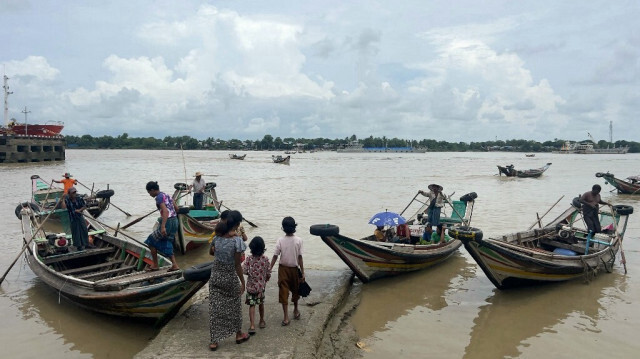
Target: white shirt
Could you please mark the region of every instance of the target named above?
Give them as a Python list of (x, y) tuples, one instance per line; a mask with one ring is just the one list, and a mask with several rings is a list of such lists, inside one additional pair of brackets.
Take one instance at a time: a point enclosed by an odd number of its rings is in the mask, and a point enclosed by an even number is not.
[(205, 180), (201, 177), (199, 181), (196, 179), (195, 178), (192, 184), (193, 192), (198, 193), (204, 193), (204, 189), (206, 185), (206, 184)]
[(278, 239), (274, 253), (276, 256), (280, 255), (280, 259), (279, 264), (284, 266), (291, 267), (298, 267), (298, 263), (297, 260), (299, 255), (302, 255), (303, 251), (302, 244), (302, 239), (299, 237), (294, 235), (292, 236), (285, 236)]

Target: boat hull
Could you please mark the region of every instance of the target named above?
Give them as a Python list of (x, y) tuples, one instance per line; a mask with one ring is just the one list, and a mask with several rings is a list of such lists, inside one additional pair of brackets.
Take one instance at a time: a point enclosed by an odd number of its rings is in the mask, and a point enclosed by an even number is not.
[(19, 135), (40, 136), (50, 137), (59, 136), (64, 126), (60, 124), (32, 124), (34, 125), (28, 124), (15, 124), (11, 127), (11, 131), (15, 134)]
[(597, 173), (595, 177), (601, 177), (605, 179), (605, 181), (613, 186), (617, 189), (618, 193), (625, 194), (640, 194), (640, 183), (631, 183), (627, 181), (621, 179), (615, 178), (612, 174), (606, 173)]
[(179, 234), (178, 239), (181, 252), (183, 254), (190, 250), (196, 249), (209, 242), (209, 240), (214, 233), (215, 225), (219, 220), (201, 221), (188, 214), (178, 214), (179, 228)]
[(435, 265), (447, 259), (456, 252), (462, 243), (458, 240), (453, 240), (444, 244), (436, 245), (417, 245), (385, 243), (381, 244), (372, 241), (349, 238), (338, 234), (321, 236), (322, 240), (342, 259), (362, 282), (366, 283), (372, 280), (424, 269)]

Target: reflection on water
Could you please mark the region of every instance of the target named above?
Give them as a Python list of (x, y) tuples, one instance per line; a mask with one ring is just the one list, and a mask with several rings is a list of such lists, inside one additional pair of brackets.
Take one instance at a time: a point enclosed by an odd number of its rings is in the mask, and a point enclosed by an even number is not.
[[(138, 320), (105, 315), (82, 309), (60, 296), (43, 282), (36, 280), (33, 286), (26, 290), (26, 295), (18, 306), (20, 311), (23, 315), (23, 319), (45, 324), (49, 329), (48, 334), (58, 338), (69, 352), (73, 352), (74, 356), (84, 353), (96, 358), (124, 358), (143, 349), (147, 341), (155, 335), (157, 330), (147, 322)], [(31, 345), (31, 351), (46, 353), (46, 342), (34, 341)]]
[[(481, 306), (472, 328), (469, 343), (465, 349), (464, 358), (492, 358), (517, 357), (522, 354), (522, 347), (527, 339), (547, 333), (555, 333), (557, 329), (555, 326), (573, 316), (580, 316), (578, 330), (599, 332), (597, 324), (600, 320), (607, 317), (607, 306), (602, 304), (603, 298), (612, 292), (625, 291), (625, 277), (616, 272), (600, 276), (587, 285), (577, 281), (502, 291), (494, 288), (492, 296), (487, 299), (487, 304)], [(610, 295), (607, 300), (612, 300)]]
[(352, 318), (353, 323), (360, 337), (365, 338), (376, 332), (388, 329), (387, 324), (394, 321), (408, 313), (416, 307), (424, 307), (436, 312), (448, 306), (446, 292), (455, 287), (457, 278), (470, 276), (470, 265), (458, 254), (454, 254), (450, 259), (436, 266), (422, 271), (414, 272), (395, 277), (386, 278), (371, 282), (362, 286), (361, 295), (361, 301)]

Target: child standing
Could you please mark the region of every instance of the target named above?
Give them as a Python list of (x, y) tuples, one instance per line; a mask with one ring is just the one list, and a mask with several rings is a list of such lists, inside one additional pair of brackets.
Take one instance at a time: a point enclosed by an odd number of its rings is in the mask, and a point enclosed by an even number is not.
[(265, 328), (266, 324), (264, 318), (264, 297), (266, 282), (270, 279), (271, 271), (268, 258), (264, 255), (265, 249), (265, 245), (264, 241), (261, 237), (257, 236), (251, 240), (249, 247), (252, 255), (246, 258), (242, 266), (244, 275), (248, 275), (246, 289), (246, 299), (245, 304), (250, 306), (249, 312), (250, 326), (248, 332), (251, 336), (255, 334), (255, 324), (254, 320), (255, 314), (255, 306), (258, 305), (260, 318), (259, 325), (260, 328)]
[[(300, 319), (301, 314), (298, 309), (298, 304), (299, 296), (298, 289), (299, 283), (304, 281), (304, 270), (302, 254), (302, 239), (295, 235), (297, 225), (292, 217), (285, 217), (282, 222), (282, 228), (286, 235), (277, 240), (276, 248), (271, 263), (271, 268), (273, 268), (280, 254), (278, 273), (279, 301), (282, 305), (284, 316), (281, 326), (286, 326), (290, 324), (288, 313), (288, 303), (289, 291), (292, 295), (292, 301), (294, 305), (294, 319)], [(300, 274), (297, 271), (299, 266)]]

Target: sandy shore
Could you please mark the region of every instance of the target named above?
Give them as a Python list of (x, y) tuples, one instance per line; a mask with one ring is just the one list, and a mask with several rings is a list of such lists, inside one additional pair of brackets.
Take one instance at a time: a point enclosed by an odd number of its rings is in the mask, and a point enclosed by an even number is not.
[[(278, 301), (277, 275), (268, 283), (266, 293), (265, 313), (267, 328), (258, 330), (247, 342), (237, 345), (234, 336), (230, 337), (219, 343), (219, 348), (216, 352), (217, 357), (235, 358), (241, 357), (296, 358), (334, 358), (338, 357), (351, 358), (357, 355), (356, 335), (346, 319), (357, 304), (357, 295), (353, 295), (351, 288), (351, 271), (313, 271), (307, 270), (307, 278), (312, 290), (311, 295), (300, 302), (301, 320), (291, 320), (290, 326), (282, 326), (282, 309)], [(137, 354), (135, 358), (198, 358), (209, 356), (208, 299), (208, 286), (205, 286), (198, 294), (192, 305), (168, 323), (143, 351)], [(248, 306), (243, 304), (243, 332), (249, 329)], [(291, 319), (293, 306), (289, 305)], [(258, 314), (256, 309), (256, 325), (258, 320)]]

